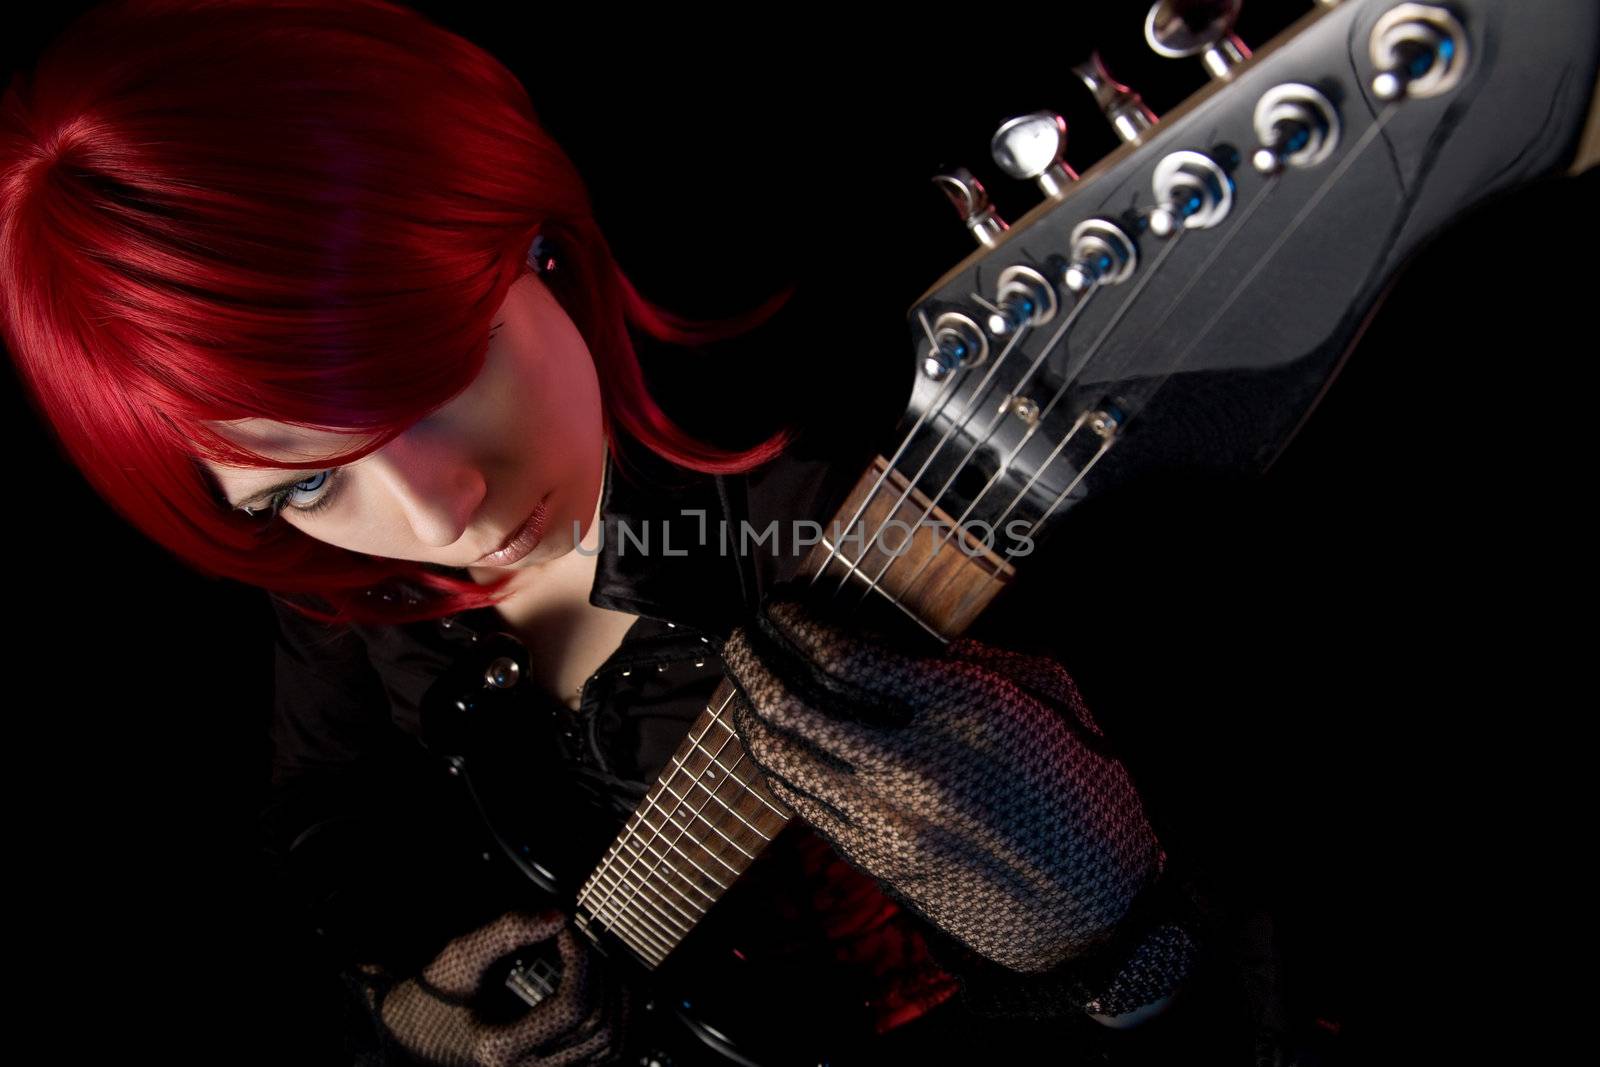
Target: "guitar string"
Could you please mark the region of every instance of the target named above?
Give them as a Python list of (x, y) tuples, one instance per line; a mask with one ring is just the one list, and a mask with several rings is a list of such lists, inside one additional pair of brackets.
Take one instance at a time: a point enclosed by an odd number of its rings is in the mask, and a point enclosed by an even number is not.
[[(628, 875), (638, 863), (649, 842), (641, 841), (641, 852), (633, 855), (625, 869), (615, 872), (616, 884), (608, 890), (605, 897), (589, 905), (594, 916), (610, 921), (620, 917), (622, 904), (612, 905), (617, 889), (626, 885)], [(644, 823), (644, 813), (649, 805), (643, 805), (634, 815), (609, 851), (605, 860), (589, 880), (592, 884), (608, 873), (612, 873), (623, 845), (631, 838), (638, 838), (638, 826)], [(698, 744), (716, 721), (721, 709), (713, 710), (709, 703), (704, 710), (712, 716), (698, 737), (691, 737), (691, 744)], [(686, 883), (713, 903), (718, 898), (680, 871), (675, 871)], [(605, 915), (608, 907), (615, 908), (612, 916)], [(731, 691), (723, 703), (724, 708), (732, 696)]]
[[(885, 469), (869, 488), (857, 510), (844, 525), (846, 532), (852, 527), (875, 496), (884, 480), (895, 468), (896, 463), (915, 438), (923, 423), (939, 414), (972, 368), (962, 367), (954, 374), (935, 398), (920, 414), (894, 453), (889, 459)], [(939, 345), (923, 309), (917, 309), (918, 320), (930, 345), (930, 354), (939, 350)], [(812, 586), (838, 552), (838, 543), (829, 543), (829, 552), (817, 574), (810, 579), (808, 586)], [(1025, 327), (1005, 345), (996, 360), (996, 365), (1004, 360), (1012, 348), (1020, 339)], [(841, 544), (844, 538), (836, 538)]]
[[(894, 503), (889, 506), (888, 513), (892, 519), (900, 505), (915, 488), (917, 483), (936, 458), (946, 442), (964, 427), (976, 414), (995, 381), (995, 377), (1012, 352), (1020, 349), (1022, 339), (1028, 331), (1019, 327), (973, 393), (973, 399), (959, 421), (952, 421)], [(1040, 354), (1024, 374), (1024, 382), (1051, 352), (1080, 312), (1085, 301), (1078, 304), (1064, 319)], [(860, 554), (849, 564), (839, 583), (829, 595), (831, 599), (837, 597), (850, 575), (858, 570), (883, 526), (881, 524), (873, 539), (862, 537)], [(912, 438), (908, 433), (905, 445), (896, 451), (902, 453)], [(862, 510), (872, 502), (870, 497), (863, 501)]]
[[(844, 528), (847, 533), (853, 527), (876, 497), (884, 481), (895, 469), (895, 464), (915, 439), (917, 432), (925, 422), (937, 412), (931, 406), (919, 417), (905, 436), (886, 466), (869, 489)], [(1006, 343), (975, 391), (981, 394), (1012, 352), (1030, 331), (1025, 325), (1018, 329)], [(840, 546), (846, 538), (836, 537), (820, 567), (807, 583), (808, 587), (814, 586), (834, 558), (838, 555)], [(943, 406), (954, 393), (955, 386), (966, 376), (964, 372), (947, 383), (938, 410), (942, 411)], [(926, 330), (926, 318), (922, 316), (924, 327), (930, 343), (937, 347), (931, 332)], [(847, 575), (855, 569), (853, 564), (847, 564)]]
[[(692, 746), (698, 747), (700, 742), (710, 730), (713, 725), (720, 726), (725, 733), (716, 753), (706, 753), (710, 758), (700, 774), (691, 784), (691, 788), (685, 792), (692, 792), (693, 785), (698, 785), (707, 792), (708, 796), (707, 800), (703, 800), (693, 814), (709, 824), (708, 820), (701, 814), (709, 800), (709, 795), (714, 794), (716, 790), (706, 788), (701, 780), (705, 773), (712, 765), (723, 766), (718, 758), (731, 740), (736, 736), (735, 732), (725, 723), (721, 719), (721, 713), (732, 699), (734, 691), (730, 690), (728, 697), (724, 699), (721, 706), (713, 711), (708, 705), (707, 710), (711, 716), (707, 724), (706, 729), (701, 731), (699, 737), (692, 740)], [(671, 816), (683, 808), (687, 802), (685, 798), (680, 798), (677, 806), (669, 813), (658, 807), (665, 817), (662, 825), (657, 827), (651, 827), (653, 833), (648, 840), (641, 839), (641, 846), (647, 851), (650, 843), (663, 839), (663, 834), (666, 824), (670, 823), (678, 829), (678, 833), (671, 842), (664, 842), (671, 848), (677, 851), (687, 859), (691, 865), (721, 890), (725, 891), (727, 886), (722, 884), (717, 878), (703, 868), (691, 857), (676, 846), (688, 831), (688, 826), (677, 823)], [(619, 913), (631, 906), (632, 902), (644, 888), (649, 879), (657, 873), (662, 866), (673, 866), (667, 862), (668, 854), (664, 852), (659, 854), (660, 858), (654, 867), (647, 869), (632, 893), (627, 900), (621, 902), (615, 906)], [(724, 782), (731, 780), (740, 786), (747, 792), (761, 800), (768, 807), (773, 807), (751, 789), (749, 784), (738, 778), (736, 774), (729, 773), (718, 783), (716, 789), (720, 789)], [(743, 869), (737, 869), (728, 864), (723, 859), (700, 842), (695, 842), (700, 844), (701, 848), (733, 872), (735, 879)], [(630, 834), (638, 839), (638, 825), (651, 826), (641, 815)], [(638, 862), (639, 857), (637, 855), (622, 874), (620, 880), (625, 884), (626, 876)], [(744, 761), (745, 754), (741, 747), (738, 759), (733, 764), (734, 769)], [(684, 872), (672, 868), (683, 880), (692, 882)], [(713, 903), (720, 894), (715, 894), (705, 893)], [(615, 894), (614, 890), (602, 904), (607, 904)], [(678, 942), (674, 940), (670, 943), (674, 945)], [(688, 825), (693, 825), (692, 819)], [(681, 940), (682, 934), (677, 938)]]
[[(899, 509), (948, 442), (979, 410), (985, 399), (983, 395), (975, 394), (963, 419), (958, 423), (954, 422), (940, 439), (900, 496), (887, 510), (887, 514), (871, 538), (863, 537), (861, 553), (842, 577), (830, 596), (837, 598), (854, 573), (863, 573), (861, 566), (867, 555), (877, 543), (890, 522), (901, 522), (898, 517)], [(1039, 368), (1056, 349), (1099, 289), (1096, 285), (1078, 299), (1016, 383), (1012, 386), (985, 428), (980, 441), (987, 440), (1010, 412), (1010, 403), (1017, 398)], [(934, 495), (934, 499), (911, 526), (911, 538), (964, 466), (964, 461)], [(863, 596), (877, 587), (877, 579), (881, 577), (885, 567), (874, 576), (865, 580)]]
[[(1139, 407), (1133, 410), (1123, 424), (1123, 429), (1162, 385), (1180, 368), (1197, 345), (1221, 319), (1276, 254), (1305, 221), (1345, 173), (1373, 142), (1399, 108), (1397, 101), (1389, 104), (1330, 172), (1318, 188), (1229, 294), (1217, 307), (1200, 329), (1195, 332), (1164, 375), (1145, 391), (1139, 399)], [(1060, 494), (1023, 536), (1028, 537), (1049, 518), (1065, 496)], [(995, 570), (973, 595), (977, 596), (995, 580), (999, 572)]]
[[(719, 757), (730, 741), (734, 740), (736, 734), (732, 728), (725, 722), (721, 719), (721, 712), (724, 710), (734, 694), (730, 691), (729, 697), (724, 699), (723, 704), (713, 711), (708, 705), (707, 711), (711, 713), (711, 717), (707, 724), (706, 729), (702, 731), (699, 738), (694, 739), (693, 745), (701, 751), (705, 753), (712, 758), (707, 764), (705, 769), (709, 769), (712, 763), (727, 770), (726, 766), (721, 763)], [(710, 730), (713, 725), (720, 726), (726, 735), (719, 746), (716, 753), (710, 753), (698, 744)], [(768, 802), (751, 788), (749, 783), (745, 782), (735, 775), (731, 774), (729, 776), (747, 792), (752, 796), (756, 797), (765, 806), (769, 808), (776, 814), (786, 823), (792, 814), (786, 811), (778, 809)], [(655, 867), (648, 870), (641, 881), (634, 887), (635, 893), (635, 897), (647, 886), (648, 880), (656, 874), (661, 866), (666, 865), (682, 878), (686, 881), (690, 881), (684, 873), (675, 869), (670, 867), (666, 862), (666, 853), (659, 853), (660, 860)], [(684, 931), (678, 934), (676, 938), (665, 938), (657, 937), (657, 941), (664, 941), (667, 945), (663, 950), (659, 950), (657, 954), (663, 959), (688, 932)], [(633, 897), (616, 905), (618, 917), (621, 917), (624, 911), (632, 905)], [(678, 836), (674, 841), (681, 840), (687, 831), (687, 827), (674, 822), (674, 826), (678, 826), (680, 832)], [(654, 836), (650, 839), (653, 840), (661, 836), (661, 827), (651, 827), (654, 831)], [(696, 867), (716, 884), (721, 885), (715, 878), (710, 878), (712, 877), (695, 863)], [(744, 760), (744, 753), (741, 748), (739, 759), (735, 761), (733, 766), (736, 767)], [(713, 904), (717, 898), (710, 894), (706, 894)], [(764, 840), (770, 840), (758, 831), (756, 831), (758, 836), (762, 836)], [(678, 850), (682, 854), (693, 862), (692, 858)], [(714, 794), (715, 790), (707, 790), (708, 794)], [(702, 802), (700, 810), (703, 810), (706, 802)], [(721, 785), (719, 782), (717, 789), (720, 789)], [(701, 816), (702, 820), (707, 821), (703, 816)], [(647, 822), (643, 825), (650, 826)], [(705, 788), (702, 783), (701, 788)], [(695, 784), (701, 784), (697, 782)]]
[[(1213, 264), (1244, 229), (1249, 219), (1266, 200), (1274, 181), (1270, 181), (1233, 219), (1198, 267), (1190, 273), (1188, 280), (1168, 302), (1154, 324), (1143, 333), (1139, 344), (1129, 347), (1130, 352), (1144, 351), (1198, 283), (1207, 276)], [(1045, 474), (1086, 420), (1091, 410), (1087, 408), (992, 522), (991, 528), (999, 527), (1018, 505), (1026, 499), (1034, 484)], [(1057, 494), (1045, 514), (1049, 515), (1072, 494), (1120, 437), (1119, 433), (1105, 437), (1089, 459)], [(1000, 471), (987, 483), (956, 522), (957, 528), (999, 478), (1033, 433), (1029, 431), (1002, 463)], [(1071, 383), (1066, 381), (1055, 393), (1035, 424), (1042, 425), (1046, 415), (1065, 394)], [(923, 594), (931, 599), (961, 572), (950, 571), (935, 585)], [(930, 554), (904, 584), (909, 593), (932, 558)], [(1149, 269), (1145, 280), (1153, 279), (1164, 259), (1159, 255)], [(971, 596), (977, 599), (991, 582), (986, 581)], [(1120, 360), (1111, 365), (1113, 370), (1120, 369), (1128, 361)], [(1030, 536), (1040, 523), (1035, 522), (1023, 536)], [(991, 580), (1000, 572), (996, 569), (991, 571)], [(954, 527), (945, 537), (954, 534)]]
[[(1091, 362), (1176, 248), (1184, 231), (1179, 230), (1163, 247), (1138, 283), (1128, 294), (1101, 332), (1076, 361), (1069, 361), (1060, 386), (1017, 445), (990, 478), (976, 499), (981, 498), (1009, 467), (1011, 461)], [(992, 418), (982, 437), (976, 438), (912, 526), (915, 531), (945, 496), (961, 472), (1004, 421), (1008, 411), (1003, 408)], [(856, 607), (874, 590), (887, 597), (893, 605), (901, 605), (900, 595), (883, 590), (878, 583), (905, 554), (901, 553), (888, 558), (873, 577), (864, 582)], [(934, 552), (952, 536), (975, 505), (975, 500), (934, 546)], [(1085, 422), (1087, 412), (1076, 420), (1066, 436), (1056, 447), (1057, 453)], [(908, 593), (933, 557), (930, 553), (904, 587)], [(1014, 386), (1014, 394), (1026, 387), (1033, 368)], [(1087, 297), (1100, 289), (1097, 284), (1079, 304), (1080, 308), (1087, 304)], [(1063, 323), (1062, 334), (1070, 323)], [(947, 580), (957, 572), (946, 574)]]
[[(614, 921), (623, 918), (622, 911), (633, 900), (612, 902), (618, 891), (627, 886), (628, 876), (646, 853), (651, 852), (650, 845), (660, 836), (659, 831), (649, 841), (639, 835), (639, 826), (648, 824), (644, 816), (650, 805), (646, 804), (639, 809), (608, 854), (607, 861), (595, 875), (596, 880), (609, 873), (615, 873), (615, 884), (608, 889), (605, 897), (592, 904), (595, 915)], [(706, 898), (709, 903), (714, 903), (717, 897), (676, 867), (670, 867), (686, 884)], [(631, 854), (627, 867), (621, 870), (614, 870), (617, 859), (630, 839), (638, 843), (639, 851)], [(633, 887), (636, 897), (649, 875), (655, 873), (666, 861), (667, 853), (653, 853), (661, 858), (654, 868), (643, 871), (638, 885)], [(709, 721), (698, 737), (691, 737), (691, 744), (696, 745), (710, 729)], [(715, 716), (709, 704), (705, 710)], [(717, 885), (716, 879), (708, 875), (708, 879)], [(612, 914), (607, 915), (607, 907), (612, 908)]]

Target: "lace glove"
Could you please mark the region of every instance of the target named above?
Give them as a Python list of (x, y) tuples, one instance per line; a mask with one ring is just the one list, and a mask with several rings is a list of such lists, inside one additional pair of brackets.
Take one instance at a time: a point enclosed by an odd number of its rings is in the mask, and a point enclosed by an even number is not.
[[(612, 1062), (623, 1042), (630, 1005), (630, 992), (611, 978), (602, 956), (592, 951), (558, 910), (536, 914), (514, 911), (451, 941), (419, 975), (393, 985), (376, 965), (361, 966), (363, 999), (381, 1026), (384, 1036), (424, 1063), (447, 1067), (562, 1067), (566, 1065)], [(509, 955), (553, 939), (563, 968), (554, 992), (512, 1022), (485, 1019), (475, 1007), (486, 970)]]
[[(1079, 1006), (1113, 1025), (1133, 1022), (1165, 1003), (1191, 968), (1196, 945), (1183, 928), (1164, 924), (1132, 944), (1118, 927), (1156, 882), (1166, 860), (1124, 766), (1113, 756), (1068, 673), (1056, 662), (959, 638), (942, 649), (802, 601), (799, 586), (775, 589), (752, 621), (732, 631), (722, 655), (738, 694), (732, 702), (734, 728), (773, 790), (841, 854), (941, 931), (987, 960), (1029, 975), (1055, 971), (1065, 962), (1094, 958), (1100, 980), (1090, 989), (1078, 982)], [(1109, 967), (1097, 953), (1109, 947), (1120, 955)]]

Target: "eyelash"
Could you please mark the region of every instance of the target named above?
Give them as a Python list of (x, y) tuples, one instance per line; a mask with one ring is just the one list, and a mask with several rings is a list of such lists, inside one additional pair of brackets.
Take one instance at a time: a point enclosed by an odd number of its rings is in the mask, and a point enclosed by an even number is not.
[(256, 513), (269, 520), (277, 517), (286, 507), (302, 515), (315, 514), (329, 505), (336, 494), (332, 486), (337, 480), (337, 469), (317, 472), (302, 481), (310, 481), (317, 477), (325, 475), (324, 490), (314, 503), (308, 506), (295, 506), (287, 503), (289, 496), (295, 491), (296, 487), (280, 491), (270, 498), (264, 511)]

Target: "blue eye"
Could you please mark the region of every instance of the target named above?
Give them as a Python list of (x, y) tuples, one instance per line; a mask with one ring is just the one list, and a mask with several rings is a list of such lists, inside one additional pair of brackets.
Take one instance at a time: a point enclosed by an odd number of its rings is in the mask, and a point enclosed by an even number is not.
[(285, 508), (304, 514), (312, 514), (327, 506), (335, 495), (331, 490), (323, 492), (308, 503), (296, 502), (304, 498), (301, 494), (315, 494), (334, 479), (334, 471), (320, 471), (314, 475), (271, 497), (266, 507), (247, 509), (247, 513), (257, 517), (265, 513), (267, 518), (275, 517)]

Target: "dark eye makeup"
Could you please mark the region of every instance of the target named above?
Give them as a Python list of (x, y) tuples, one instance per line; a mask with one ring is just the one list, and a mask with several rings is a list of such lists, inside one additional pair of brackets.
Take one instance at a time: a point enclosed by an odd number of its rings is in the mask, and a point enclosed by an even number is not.
[[(285, 509), (291, 510), (303, 515), (315, 514), (328, 506), (337, 494), (333, 490), (324, 488), (337, 481), (337, 468), (318, 472), (290, 488), (274, 494), (263, 507), (252, 507), (243, 509), (249, 515), (269, 520), (276, 517)], [(309, 504), (293, 503), (292, 498), (298, 493), (314, 493), (319, 489), (326, 489)]]

